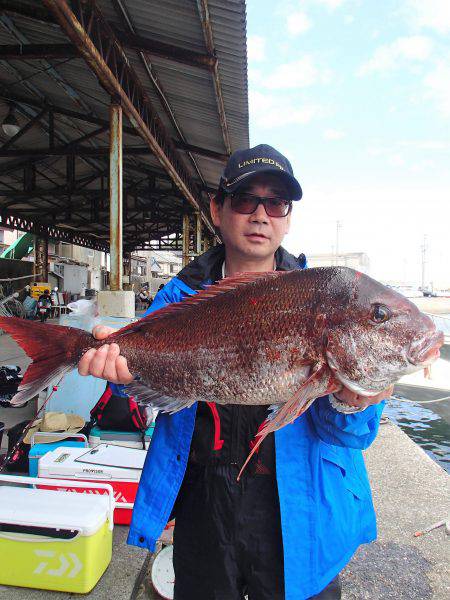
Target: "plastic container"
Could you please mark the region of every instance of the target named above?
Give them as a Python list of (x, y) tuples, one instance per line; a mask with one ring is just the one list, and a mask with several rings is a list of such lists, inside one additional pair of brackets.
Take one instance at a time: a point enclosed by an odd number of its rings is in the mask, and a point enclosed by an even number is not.
[[(100, 444), (105, 443), (109, 445), (115, 445), (132, 448), (142, 449), (142, 437), (139, 431), (128, 432), (111, 430), (103, 430), (96, 426), (91, 429), (89, 436), (89, 447), (95, 447)], [(154, 423), (145, 431), (145, 449), (149, 448), (150, 443), (154, 428)]]
[[(52, 451), (60, 447), (71, 447), (84, 448), (88, 446), (87, 438), (84, 434), (70, 433), (66, 436), (72, 440), (61, 440), (57, 442), (41, 443), (35, 443), (36, 439), (54, 438), (55, 434), (54, 433), (38, 432), (31, 437), (31, 447), (29, 453), (29, 475), (32, 477), (38, 477), (38, 462), (40, 458), (48, 452)], [(79, 438), (79, 441), (73, 441), (73, 438)]]
[[(40, 458), (38, 465), (39, 477), (43, 477), (49, 480), (53, 478), (66, 480), (64, 486), (52, 486), (51, 490), (57, 488), (61, 490), (82, 493), (91, 493), (89, 484), (93, 482), (106, 481), (113, 487), (116, 506), (114, 513), (114, 523), (119, 524), (130, 524), (132, 511), (146, 454), (145, 450), (123, 448), (124, 454), (134, 453), (136, 468), (125, 468), (118, 466), (100, 464), (108, 460), (109, 447), (116, 453), (118, 447), (105, 445), (100, 445), (91, 450), (96, 451), (95, 459), (97, 463), (86, 463), (76, 461), (86, 454), (86, 448), (80, 448), (60, 447)], [(75, 481), (79, 482), (85, 481), (87, 485), (83, 488), (76, 488), (71, 484)]]
[[(34, 484), (44, 482), (36, 478), (0, 475), (0, 584), (75, 593), (86, 593), (91, 591), (105, 571), (111, 559), (114, 503), (112, 486), (105, 484), (91, 484), (92, 491), (97, 494), (83, 495), (39, 489), (26, 488), (3, 484)], [(52, 480), (52, 485), (64, 486), (67, 482)], [(86, 487), (86, 483), (73, 482), (73, 486)]]

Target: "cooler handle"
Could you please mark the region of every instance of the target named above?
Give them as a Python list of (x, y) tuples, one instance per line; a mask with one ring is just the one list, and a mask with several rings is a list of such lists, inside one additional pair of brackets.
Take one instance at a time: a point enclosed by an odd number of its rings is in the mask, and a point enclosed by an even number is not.
[(51, 437), (57, 436), (62, 438), (56, 441), (62, 441), (67, 438), (80, 438), (80, 440), (84, 442), (86, 448), (88, 445), (88, 441), (86, 435), (79, 433), (74, 433), (66, 432), (62, 433), (54, 432), (35, 432), (31, 437), (31, 446), (35, 445), (35, 436)]
[(8, 482), (20, 484), (31, 485), (29, 484), (38, 485), (59, 486), (67, 488), (68, 486), (72, 487), (102, 489), (108, 491), (109, 503), (108, 513), (109, 521), (109, 529), (113, 530), (113, 519), (114, 509), (116, 505), (114, 498), (114, 491), (111, 484), (72, 481), (57, 479), (9, 475), (2, 475), (0, 477), (0, 483), (4, 482)]

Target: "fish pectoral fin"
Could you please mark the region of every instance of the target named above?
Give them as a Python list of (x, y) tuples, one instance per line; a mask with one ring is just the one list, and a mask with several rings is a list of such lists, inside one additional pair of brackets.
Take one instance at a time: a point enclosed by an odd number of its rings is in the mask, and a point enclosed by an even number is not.
[(127, 394), (135, 396), (139, 404), (145, 404), (150, 405), (159, 411), (172, 414), (190, 406), (195, 403), (193, 401), (169, 396), (163, 394), (150, 388), (140, 381), (134, 381), (124, 387)]
[(253, 448), (240, 471), (238, 477), (239, 480), (246, 466), (267, 435), (291, 423), (299, 416), (307, 410), (314, 400), (328, 392), (333, 376), (326, 365), (322, 365), (317, 367), (307, 380), (302, 384), (286, 403), (270, 406), (271, 412), (255, 437)]

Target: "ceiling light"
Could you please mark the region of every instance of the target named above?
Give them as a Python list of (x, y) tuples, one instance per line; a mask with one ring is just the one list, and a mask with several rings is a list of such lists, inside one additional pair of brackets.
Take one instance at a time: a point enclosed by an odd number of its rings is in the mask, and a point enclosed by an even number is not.
[(20, 126), (15, 116), (12, 107), (8, 114), (5, 118), (2, 124), (2, 129), (5, 135), (10, 138), (16, 135), (20, 130)]

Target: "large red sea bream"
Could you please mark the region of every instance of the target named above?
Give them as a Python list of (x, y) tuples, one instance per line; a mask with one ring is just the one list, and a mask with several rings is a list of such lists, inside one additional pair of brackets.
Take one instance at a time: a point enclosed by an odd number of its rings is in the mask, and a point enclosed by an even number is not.
[(427, 367), (437, 358), (444, 338), (431, 320), (406, 298), (365, 275), (344, 267), (328, 267), (286, 272), (250, 273), (226, 279), (181, 302), (162, 309), (117, 331), (101, 342), (80, 329), (35, 323), (14, 318), (0, 318), (0, 327), (15, 339), (33, 361), (27, 370), (13, 404), (20, 404), (31, 398), (52, 381), (74, 368), (83, 354), (90, 348), (116, 342), (127, 361), (129, 370), (140, 379), (127, 386), (129, 391), (163, 411), (175, 412), (198, 401), (211, 401), (221, 404), (273, 405), (273, 410), (258, 438), (259, 443), (269, 433), (291, 422), (305, 411), (316, 398), (345, 386), (362, 395), (374, 395), (390, 386), (405, 374)]

